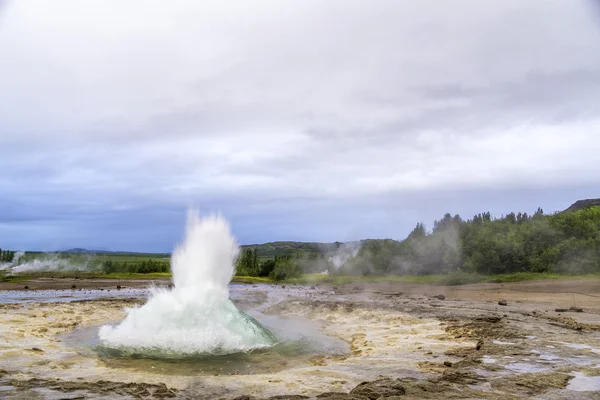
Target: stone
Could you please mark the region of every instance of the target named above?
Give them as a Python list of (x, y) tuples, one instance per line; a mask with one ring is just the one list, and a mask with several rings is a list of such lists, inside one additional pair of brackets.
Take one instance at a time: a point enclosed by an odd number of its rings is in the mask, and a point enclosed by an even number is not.
[(500, 300), (499, 302), (498, 300), (498, 305), (503, 306), (507, 306), (507, 301), (505, 300)]
[(371, 382), (363, 382), (351, 390), (350, 394), (363, 396), (371, 400), (375, 400), (381, 397), (400, 396), (407, 394), (404, 386), (395, 380), (389, 379), (381, 379)]

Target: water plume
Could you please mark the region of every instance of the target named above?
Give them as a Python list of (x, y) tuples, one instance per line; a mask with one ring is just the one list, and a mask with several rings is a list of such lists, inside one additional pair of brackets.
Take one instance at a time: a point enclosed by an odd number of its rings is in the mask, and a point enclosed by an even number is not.
[(227, 354), (271, 346), (275, 339), (270, 332), (251, 317), (238, 310), (229, 298), (229, 284), (235, 272), (235, 262), (239, 252), (239, 246), (230, 231), (230, 226), (224, 218), (215, 215), (200, 219), (197, 212), (189, 210), (184, 244), (174, 250), (171, 261), (174, 289), (154, 288), (147, 303), (138, 308), (127, 309), (127, 317), (117, 326), (106, 325), (100, 328), (99, 336), (103, 346), (125, 352), (162, 355)]

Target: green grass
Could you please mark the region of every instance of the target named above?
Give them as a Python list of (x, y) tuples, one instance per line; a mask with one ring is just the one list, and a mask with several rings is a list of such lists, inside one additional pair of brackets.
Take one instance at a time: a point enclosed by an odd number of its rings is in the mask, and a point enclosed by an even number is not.
[(110, 279), (128, 280), (159, 279), (169, 279), (173, 275), (169, 272), (158, 272), (156, 273), (120, 273), (102, 274), (98, 274), (97, 278)]
[(522, 272), (517, 273), (505, 274), (491, 275), (485, 277), (487, 282), (499, 283), (510, 282), (515, 282), (531, 280), (560, 279), (565, 279), (600, 278), (600, 273), (593, 274), (571, 275), (552, 273), (544, 273)]
[[(278, 282), (266, 277), (236, 276), (232, 279), (232, 283), (272, 283), (310, 285), (321, 283), (336, 285), (358, 282), (398, 282), (420, 284), (443, 285), (453, 286), (477, 283), (504, 283), (537, 280), (572, 279), (581, 279), (585, 278), (600, 279), (600, 273), (581, 275), (569, 275), (553, 273), (543, 273), (521, 272), (520, 273), (502, 274), (485, 276), (485, 275), (462, 273), (426, 275), (358, 276), (331, 276), (324, 274), (306, 274), (299, 278), (288, 279)], [(58, 271), (32, 272), (14, 275), (7, 275), (5, 271), (0, 271), (0, 282), (23, 282), (43, 278), (57, 278), (72, 279), (76, 277), (83, 279), (113, 279), (118, 280), (167, 279), (171, 278), (172, 273), (120, 273), (104, 274), (100, 272), (68, 271)]]
[(267, 277), (263, 277), (243, 276), (234, 276), (232, 280), (233, 283), (273, 283), (276, 282)]

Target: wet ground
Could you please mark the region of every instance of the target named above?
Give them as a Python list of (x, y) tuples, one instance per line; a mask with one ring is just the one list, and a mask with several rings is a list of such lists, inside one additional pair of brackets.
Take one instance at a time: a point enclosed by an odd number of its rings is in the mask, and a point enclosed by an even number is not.
[[(149, 291), (143, 287), (93, 287), (77, 282), (77, 288), (0, 291), (0, 399), (126, 399), (130, 398), (239, 399), (266, 398), (373, 399), (468, 398), (509, 399), (513, 398), (574, 399), (600, 398), (600, 280), (579, 280), (570, 282), (530, 282), (523, 284), (494, 284), (441, 287), (393, 283), (351, 284), (338, 287), (317, 287), (258, 285), (231, 285), (231, 297), (238, 306), (275, 332), (282, 342), (271, 349), (236, 355), (179, 359), (123, 356), (98, 348), (97, 330), (100, 325), (121, 321), (125, 309), (143, 303)], [(556, 312), (556, 308), (567, 309), (575, 304), (584, 312)], [(498, 306), (498, 300), (506, 300), (507, 306)]]

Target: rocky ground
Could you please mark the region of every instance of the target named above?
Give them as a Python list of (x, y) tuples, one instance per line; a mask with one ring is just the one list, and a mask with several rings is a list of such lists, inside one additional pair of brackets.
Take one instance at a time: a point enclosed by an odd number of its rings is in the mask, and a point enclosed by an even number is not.
[(240, 308), (285, 318), (302, 318), (317, 324), (324, 333), (347, 343), (348, 350), (339, 354), (325, 353), (294, 360), (274, 358), (249, 373), (206, 373), (176, 364), (162, 364), (147, 360), (133, 360), (127, 363), (116, 363), (93, 352), (73, 347), (66, 336), (122, 319), (124, 307), (134, 306), (144, 300), (122, 298), (64, 302), (32, 302), (0, 305), (0, 398), (17, 399), (154, 398), (209, 399), (489, 399), (579, 399), (600, 398), (600, 280), (562, 280), (511, 284), (486, 284), (446, 287), (390, 283), (349, 284), (337, 287), (286, 287), (267, 285), (246, 285), (235, 298)]

